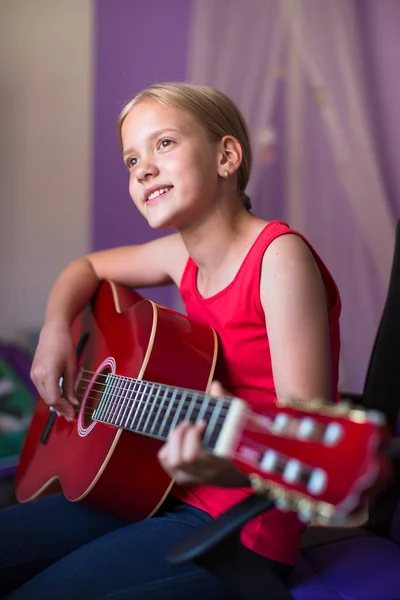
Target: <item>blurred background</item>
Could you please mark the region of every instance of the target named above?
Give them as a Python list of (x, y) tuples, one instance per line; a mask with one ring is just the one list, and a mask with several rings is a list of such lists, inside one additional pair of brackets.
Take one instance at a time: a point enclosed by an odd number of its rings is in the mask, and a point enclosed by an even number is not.
[[(342, 330), (341, 390), (361, 391), (389, 280), (396, 224), (400, 210), (400, 41), (400, 0), (168, 0), (0, 0), (0, 474), (12, 474), (35, 397), (29, 378), (30, 362), (44, 314), (46, 300), (54, 279), (68, 262), (91, 250), (146, 241), (161, 233), (152, 232), (136, 211), (128, 195), (128, 177), (119, 154), (115, 125), (120, 109), (136, 92), (155, 81), (188, 81), (214, 85), (232, 97), (249, 121), (254, 150), (254, 169), (248, 190), (256, 213), (267, 219), (283, 219), (308, 237), (336, 279), (343, 299)], [(177, 291), (171, 288), (149, 291), (151, 296), (172, 307), (180, 307)]]

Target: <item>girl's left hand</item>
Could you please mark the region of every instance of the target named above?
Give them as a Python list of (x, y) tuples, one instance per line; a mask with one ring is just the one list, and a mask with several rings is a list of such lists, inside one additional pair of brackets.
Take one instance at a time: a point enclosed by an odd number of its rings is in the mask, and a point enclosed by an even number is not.
[[(180, 485), (188, 485), (209, 484), (224, 487), (239, 487), (249, 485), (248, 478), (237, 470), (233, 463), (227, 460), (208, 453), (202, 448), (202, 436), (207, 426), (205, 422), (193, 425), (188, 422), (182, 422), (171, 432), (166, 443), (160, 450), (158, 454), (159, 461), (166, 472)], [(229, 395), (218, 382), (213, 382), (209, 393), (214, 396)]]

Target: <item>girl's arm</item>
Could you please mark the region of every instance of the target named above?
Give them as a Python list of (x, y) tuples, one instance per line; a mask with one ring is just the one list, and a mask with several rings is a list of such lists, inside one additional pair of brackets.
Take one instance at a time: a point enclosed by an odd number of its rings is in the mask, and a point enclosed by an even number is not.
[(286, 397), (297, 397), (303, 400), (318, 398), (332, 401), (331, 357), (329, 336), (328, 303), (327, 295), (320, 271), (311, 251), (303, 240), (295, 234), (287, 234), (274, 240), (266, 251), (263, 260), (260, 287), (260, 296), (265, 315), (270, 348), (275, 387), (278, 399)]
[[(71, 404), (78, 404), (74, 391), (76, 363), (75, 352), (71, 332), (71, 324), (88, 302), (96, 290), (101, 280), (108, 279), (132, 287), (140, 287), (162, 285), (174, 282), (179, 284), (187, 258), (187, 253), (179, 235), (172, 235), (146, 244), (119, 248), (93, 253), (72, 262), (58, 277), (49, 295), (44, 325), (41, 332), (31, 371), (31, 377), (43, 399), (60, 413), (70, 420), (75, 416)], [(59, 380), (63, 376), (63, 397), (60, 393)]]
[(74, 320), (90, 299), (101, 281), (107, 279), (133, 288), (165, 285), (175, 282), (179, 283), (188, 255), (179, 235), (171, 235), (141, 245), (120, 247), (90, 254), (74, 261), (65, 268), (57, 279), (49, 296), (46, 313), (45, 323), (63, 322), (70, 326)]

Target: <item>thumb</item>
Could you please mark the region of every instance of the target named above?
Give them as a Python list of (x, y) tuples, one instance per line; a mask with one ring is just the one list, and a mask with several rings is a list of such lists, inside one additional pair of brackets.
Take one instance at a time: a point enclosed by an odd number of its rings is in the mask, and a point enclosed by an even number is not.
[(213, 396), (217, 396), (230, 395), (223, 387), (220, 382), (216, 381), (213, 381), (210, 387), (209, 395)]
[(70, 403), (76, 405), (80, 405), (75, 395), (75, 380), (76, 372), (75, 365), (68, 365), (65, 370), (63, 380), (63, 392), (64, 396)]

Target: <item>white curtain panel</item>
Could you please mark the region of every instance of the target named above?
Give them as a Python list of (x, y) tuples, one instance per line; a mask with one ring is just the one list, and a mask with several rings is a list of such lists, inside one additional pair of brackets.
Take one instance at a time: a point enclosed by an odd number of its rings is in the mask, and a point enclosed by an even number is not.
[(187, 81), (213, 85), (228, 94), (240, 107), (249, 125), (254, 149), (254, 167), (248, 190), (256, 213), (268, 219), (278, 216), (303, 233), (310, 239), (338, 282), (343, 300), (341, 387), (356, 391), (361, 390), (369, 357), (386, 294), (392, 258), (395, 226), (381, 177), (379, 159), (375, 150), (366, 108), (366, 90), (363, 78), (362, 48), (353, 0), (192, 0), (192, 12), (189, 33), (190, 46), (187, 67)]

